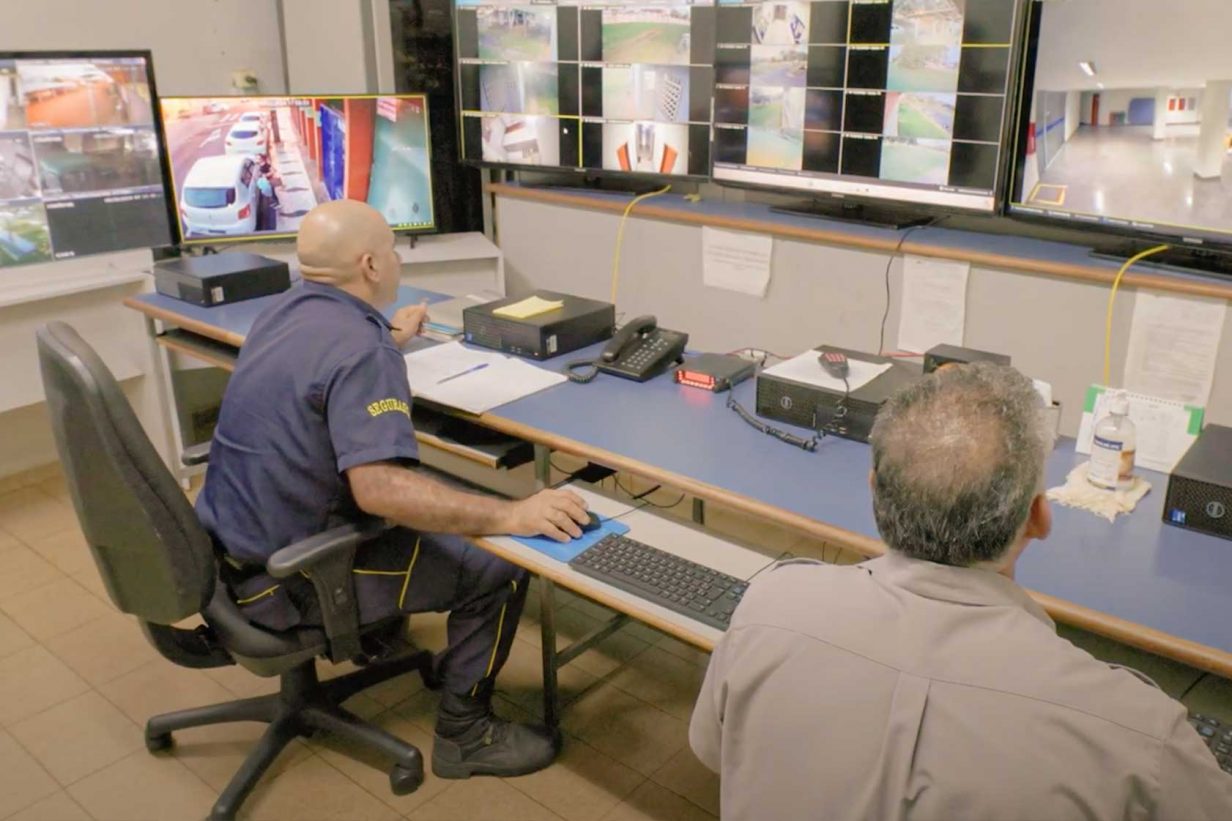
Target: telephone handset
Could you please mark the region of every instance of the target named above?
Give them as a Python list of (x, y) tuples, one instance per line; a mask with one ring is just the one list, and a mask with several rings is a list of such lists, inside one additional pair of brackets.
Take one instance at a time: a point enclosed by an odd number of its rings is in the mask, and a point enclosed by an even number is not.
[[(662, 373), (681, 360), (688, 340), (688, 335), (681, 332), (658, 328), (656, 317), (648, 315), (634, 319), (621, 328), (603, 349), (598, 360), (571, 363), (567, 367), (568, 378), (578, 382), (590, 382), (599, 371), (641, 382), (646, 381)], [(593, 366), (594, 370), (587, 374), (576, 374), (574, 367)]]

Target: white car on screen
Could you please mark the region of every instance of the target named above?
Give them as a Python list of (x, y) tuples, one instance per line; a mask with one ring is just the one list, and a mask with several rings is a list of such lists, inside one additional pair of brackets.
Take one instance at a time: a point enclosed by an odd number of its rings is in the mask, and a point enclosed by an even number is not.
[(259, 204), (256, 161), (248, 155), (229, 154), (201, 158), (196, 161), (184, 179), (180, 194), (180, 213), (186, 237), (227, 236), (250, 234), (256, 230)]
[(225, 153), (230, 154), (243, 154), (258, 155), (267, 153), (267, 137), (266, 132), (262, 124), (240, 120), (235, 123), (228, 132), (225, 139)]

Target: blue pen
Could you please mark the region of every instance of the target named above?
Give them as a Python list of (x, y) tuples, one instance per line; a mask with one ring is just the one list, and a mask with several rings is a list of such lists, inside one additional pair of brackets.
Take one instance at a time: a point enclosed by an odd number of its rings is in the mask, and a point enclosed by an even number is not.
[(486, 368), (490, 364), (485, 362), (479, 364), (467, 369), (439, 380), (436, 384), (441, 384), (460, 377)]

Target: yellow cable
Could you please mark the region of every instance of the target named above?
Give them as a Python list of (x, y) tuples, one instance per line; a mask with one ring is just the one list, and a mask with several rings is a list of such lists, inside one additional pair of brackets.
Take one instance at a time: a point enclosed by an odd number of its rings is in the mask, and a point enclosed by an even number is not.
[(634, 206), (643, 200), (666, 193), (671, 190), (670, 184), (658, 190), (650, 192), (634, 197), (625, 208), (620, 221), (617, 234), (613, 262), (611, 285), (610, 300), (615, 306), (619, 279), (619, 266), (624, 230), (627, 219)]
[(1113, 308), (1116, 294), (1123, 276), (1129, 268), (1137, 262), (1147, 257), (1169, 249), (1169, 245), (1164, 244), (1150, 248), (1131, 257), (1122, 265), (1115, 278), (1108, 300), (1106, 319), (1106, 325), (1102, 384), (1110, 387), (1110, 366)]

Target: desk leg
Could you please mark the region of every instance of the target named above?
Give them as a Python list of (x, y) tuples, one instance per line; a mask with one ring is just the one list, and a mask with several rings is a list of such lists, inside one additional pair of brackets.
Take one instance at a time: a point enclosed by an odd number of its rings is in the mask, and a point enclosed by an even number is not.
[(534, 455), (535, 475), (538, 489), (543, 489), (549, 487), (551, 483), (551, 449), (545, 445), (534, 444)]
[(703, 499), (699, 498), (694, 498), (692, 504), (692, 520), (699, 525), (705, 525), (705, 504)]
[(544, 718), (546, 727), (555, 729), (559, 722), (559, 697), (557, 675), (558, 664), (556, 648), (555, 607), (555, 582), (543, 576), (538, 579), (540, 586), (540, 614), (543, 675)]
[(153, 378), (155, 383), (159, 407), (160, 420), (164, 429), (164, 460), (176, 479), (187, 489), (188, 476), (178, 460), (184, 449), (174, 397), (174, 385), (169, 355), (166, 348), (157, 342), (159, 332), (158, 321), (151, 317), (146, 317), (147, 338), (151, 360), (154, 368)]

